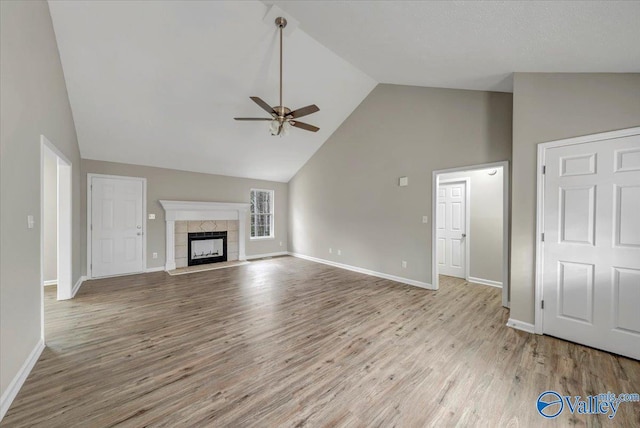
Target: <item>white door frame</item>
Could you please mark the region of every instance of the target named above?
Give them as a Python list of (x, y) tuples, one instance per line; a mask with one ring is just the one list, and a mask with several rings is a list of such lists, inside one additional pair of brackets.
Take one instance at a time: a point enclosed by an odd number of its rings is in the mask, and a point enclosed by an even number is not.
[(64, 300), (73, 298), (72, 269), (72, 163), (54, 144), (42, 134), (40, 140), (40, 230), (40, 277), (41, 299), (41, 336), (44, 342), (44, 220), (44, 169), (46, 150), (56, 157), (57, 169), (57, 182), (56, 186), (57, 196), (57, 300)]
[[(86, 223), (87, 231), (87, 279), (94, 279), (91, 268), (92, 246), (92, 233), (91, 229), (92, 211), (92, 187), (91, 182), (93, 178), (121, 179), (132, 180), (136, 180), (141, 182), (143, 191), (142, 210), (143, 221), (142, 223), (143, 243), (142, 247), (143, 253), (143, 272), (147, 271), (147, 262), (146, 258), (147, 250), (147, 179), (143, 177), (122, 176), (101, 174), (91, 173), (87, 173), (87, 219)], [(125, 276), (131, 274), (125, 274), (123, 275), (113, 275), (116, 276)]]
[[(469, 262), (470, 254), (470, 244), (471, 240), (470, 225), (470, 177), (463, 177), (461, 178), (448, 179), (442, 180), (438, 178), (438, 187), (442, 184), (465, 183), (465, 211), (464, 215), (465, 221), (465, 234), (466, 234), (464, 243), (465, 245), (465, 280), (469, 281), (470, 260)], [(433, 223), (437, 228), (437, 217), (433, 217)], [(437, 200), (436, 205), (437, 207)], [(437, 209), (436, 214), (437, 216)], [(437, 270), (437, 263), (436, 268)]]
[[(440, 181), (439, 175), (454, 172), (468, 171), (493, 168), (503, 168), (503, 258), (502, 281), (502, 306), (509, 307), (510, 302), (509, 297), (510, 286), (509, 279), (509, 246), (510, 214), (509, 165), (509, 161), (501, 161), (490, 163), (437, 170), (432, 171), (432, 217), (431, 226), (432, 237), (431, 241), (432, 249), (432, 259), (431, 263), (432, 273), (432, 281), (433, 289), (437, 290), (439, 287), (439, 283), (436, 254), (437, 249), (436, 228), (437, 202), (437, 191)], [(466, 251), (466, 275), (469, 275), (469, 241), (467, 241)], [(469, 210), (469, 188), (467, 188), (467, 210)], [(470, 237), (470, 227), (467, 227), (467, 236)], [(452, 181), (463, 181), (460, 179), (455, 179)], [(467, 218), (467, 225), (470, 224)]]
[(535, 300), (534, 323), (534, 332), (537, 334), (543, 334), (543, 313), (541, 305), (543, 298), (543, 289), (542, 284), (544, 267), (543, 262), (544, 243), (542, 240), (542, 234), (544, 230), (544, 171), (546, 150), (553, 148), (594, 142), (635, 135), (640, 135), (640, 126), (631, 128), (564, 139), (547, 142), (538, 144), (537, 153), (537, 193), (536, 216), (536, 248), (535, 279)]

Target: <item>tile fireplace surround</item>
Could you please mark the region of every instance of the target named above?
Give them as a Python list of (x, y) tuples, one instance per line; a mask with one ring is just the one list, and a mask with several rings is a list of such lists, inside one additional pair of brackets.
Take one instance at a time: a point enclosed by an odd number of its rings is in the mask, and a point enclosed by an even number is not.
[(246, 260), (245, 245), (245, 227), (249, 204), (236, 203), (176, 201), (159, 200), (165, 211), (166, 229), (166, 255), (165, 270), (169, 271), (181, 267), (187, 266), (187, 233), (192, 232), (227, 231), (228, 241), (227, 247), (228, 260)]
[(238, 220), (200, 220), (196, 221), (175, 221), (175, 258), (176, 268), (186, 267), (188, 264), (188, 234), (196, 232), (227, 232), (227, 261), (235, 261), (239, 260), (238, 242)]

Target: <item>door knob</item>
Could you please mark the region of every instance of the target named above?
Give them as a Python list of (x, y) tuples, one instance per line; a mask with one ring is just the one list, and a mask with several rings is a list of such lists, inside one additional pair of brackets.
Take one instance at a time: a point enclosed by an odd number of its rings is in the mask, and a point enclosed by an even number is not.
[(143, 234), (140, 232), (138, 232), (137, 235), (140, 236)]
[(466, 238), (466, 234), (463, 233), (462, 236), (462, 238)]
[(139, 225), (138, 224), (137, 229), (141, 229), (141, 225)]

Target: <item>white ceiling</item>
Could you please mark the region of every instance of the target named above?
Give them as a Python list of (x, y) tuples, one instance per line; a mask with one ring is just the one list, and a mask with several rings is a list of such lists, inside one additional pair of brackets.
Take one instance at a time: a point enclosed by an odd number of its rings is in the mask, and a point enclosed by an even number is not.
[(317, 134), (293, 128), (287, 137), (272, 137), (268, 131), (268, 122), (236, 122), (235, 116), (268, 117), (248, 96), (259, 96), (272, 105), (278, 105), (278, 52), (276, 24), (262, 22), (269, 8), (260, 1), (224, 2), (189, 1), (185, 2), (153, 1), (130, 2), (64, 1), (49, 1), (82, 157), (86, 158), (287, 182), (338, 127), (377, 84), (374, 80), (323, 46), (298, 28), (286, 36), (284, 42), (284, 104), (293, 109), (316, 103), (321, 111), (300, 120), (321, 127)]
[(301, 29), (381, 83), (512, 92), (512, 72), (640, 72), (640, 1), (361, 1), (266, 1), (276, 4), (299, 20)]
[[(502, 91), (512, 91), (512, 72), (640, 72), (640, 2), (544, 2), (312, 1), (122, 1), (49, 1), (82, 156), (86, 158), (287, 182), (379, 82), (423, 86)], [(284, 104), (293, 109), (316, 103), (322, 111), (301, 120), (321, 127), (317, 134), (295, 129), (286, 138), (271, 137), (267, 130), (268, 122), (235, 122), (233, 116), (267, 117), (248, 97), (255, 95), (276, 106), (278, 90), (277, 32), (274, 23), (264, 21), (270, 3), (275, 3), (300, 25), (285, 37), (285, 79)]]

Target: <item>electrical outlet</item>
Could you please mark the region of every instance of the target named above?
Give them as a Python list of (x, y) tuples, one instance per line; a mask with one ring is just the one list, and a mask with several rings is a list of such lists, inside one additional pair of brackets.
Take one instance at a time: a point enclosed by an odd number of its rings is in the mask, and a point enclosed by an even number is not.
[(152, 258), (155, 259), (159, 258), (158, 257), (158, 253), (157, 252), (153, 252), (152, 254)]
[(34, 227), (34, 216), (32, 215), (28, 215), (27, 218), (27, 225), (28, 229), (33, 229)]
[(148, 217), (149, 220), (155, 220), (156, 216), (155, 214), (149, 214)]
[(329, 248), (329, 253), (332, 254), (333, 252), (332, 248)]
[(403, 260), (402, 263), (402, 268), (407, 268), (407, 262)]
[(341, 251), (342, 250), (338, 249), (337, 254), (340, 255), (341, 255)]

